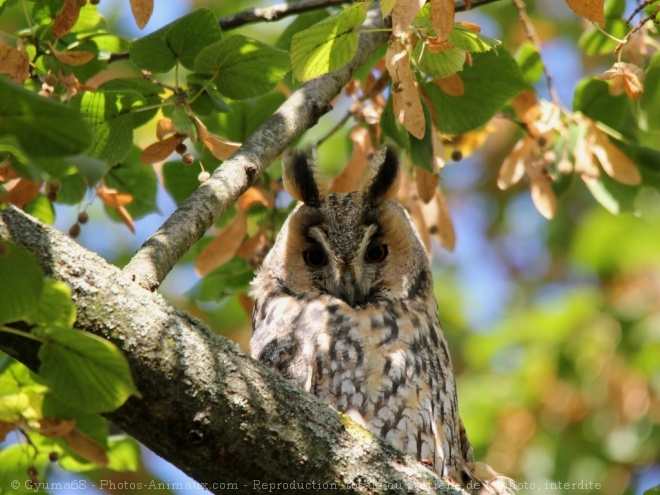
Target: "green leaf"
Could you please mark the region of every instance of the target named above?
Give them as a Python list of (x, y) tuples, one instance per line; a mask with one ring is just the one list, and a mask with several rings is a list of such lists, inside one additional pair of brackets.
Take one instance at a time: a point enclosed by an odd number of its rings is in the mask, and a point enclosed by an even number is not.
[(639, 122), (640, 128), (647, 131), (660, 132), (660, 112), (656, 109), (660, 108), (660, 54), (656, 53), (652, 58), (644, 79), (644, 91), (640, 102), (639, 111)]
[[(590, 55), (601, 55), (610, 54), (616, 47), (618, 42), (602, 33), (598, 28), (591, 26), (579, 37), (578, 44), (585, 54)], [(623, 20), (619, 19), (606, 19), (604, 30), (613, 36), (619, 39), (623, 38), (628, 33), (628, 28)]]
[(220, 28), (213, 12), (205, 7), (195, 11), (132, 43), (129, 52), (132, 61), (141, 69), (160, 73), (170, 71), (177, 62), (182, 64), (185, 68), (193, 70), (196, 58), (202, 49), (222, 39)]
[(524, 42), (519, 48), (515, 56), (517, 62), (522, 72), (523, 76), (528, 83), (532, 84), (540, 80), (543, 74), (543, 64), (539, 53), (534, 45), (530, 42)]
[(605, 81), (601, 81), (597, 79), (586, 79), (579, 82), (576, 88), (573, 100), (573, 107), (575, 111), (579, 111), (588, 117), (596, 121), (599, 121), (610, 127), (630, 136), (634, 132), (635, 126), (626, 95), (614, 96), (610, 95), (608, 89), (608, 85)]
[(191, 116), (189, 115), (187, 110), (182, 106), (176, 106), (171, 117), (173, 125), (179, 133), (188, 135), (193, 142), (197, 142), (197, 128)]
[[(109, 170), (104, 179), (107, 186), (132, 195), (134, 200), (124, 207), (135, 220), (149, 214), (158, 211), (156, 200), (158, 185), (157, 177), (153, 167), (142, 164), (140, 160), (141, 149), (133, 147), (127, 157), (120, 163)], [(117, 221), (121, 221), (114, 209), (105, 208), (109, 215)]]
[(28, 469), (32, 467), (36, 468), (39, 473), (43, 473), (48, 463), (48, 452), (40, 452), (32, 453), (23, 443), (19, 443), (3, 448), (0, 452), (0, 486), (3, 489), (11, 487), (11, 491), (2, 491), (5, 493), (13, 495), (37, 494), (45, 492), (37, 492), (30, 487), (29, 480)]
[(631, 186), (624, 185), (612, 179), (602, 172), (598, 179), (590, 179), (585, 182), (593, 197), (606, 209), (611, 213), (617, 215), (624, 212), (635, 211), (635, 197), (640, 188)]
[(459, 48), (453, 48), (441, 52), (433, 53), (420, 42), (415, 48), (413, 55), (413, 60), (419, 60), (419, 67), (430, 77), (434, 79), (441, 79), (446, 78), (462, 70), (464, 66), (466, 58), (466, 50)]
[(124, 159), (132, 147), (134, 122), (133, 117), (133, 111), (145, 105), (145, 99), (141, 94), (135, 91), (97, 91), (78, 94), (71, 99), (72, 107), (79, 109), (86, 122), (91, 125), (95, 132), (94, 141), (86, 153), (92, 157), (103, 160), (112, 165)]
[(459, 24), (455, 24), (447, 39), (456, 47), (461, 48), (469, 52), (478, 53), (489, 51), (501, 44), (501, 41), (474, 32), (467, 28)]
[(47, 157), (60, 156), (78, 153), (83, 151), (90, 145), (92, 138), (92, 133), (81, 117), (79, 113), (62, 104), (38, 95), (0, 77), (0, 136), (9, 135), (15, 136), (27, 154), (33, 157)]
[(234, 142), (243, 142), (276, 111), (286, 98), (282, 93), (275, 92), (263, 96), (257, 99), (243, 101), (231, 102), (230, 105), (232, 111), (228, 113), (217, 114), (215, 122), (209, 121), (207, 124), (210, 130)]
[(295, 77), (299, 80), (306, 81), (334, 70), (348, 63), (356, 53), (358, 44), (358, 28), (366, 20), (366, 9), (364, 3), (355, 3), (341, 12), (315, 24), (311, 27), (294, 35), (291, 42), (291, 61)]
[(165, 90), (160, 86), (141, 77), (134, 77), (130, 78), (117, 78), (106, 82), (99, 87), (99, 90), (106, 91), (137, 91), (145, 99), (145, 107), (155, 107), (149, 110), (141, 110), (133, 113), (133, 124), (135, 128), (139, 127), (149, 122), (158, 113), (158, 107), (162, 102), (161, 95)]
[(290, 69), (290, 64), (287, 52), (255, 40), (239, 35), (235, 35), (226, 40), (220, 41), (204, 48), (197, 57), (194, 68), (197, 73), (214, 75), (217, 88), (223, 95), (236, 100), (240, 100), (262, 95), (274, 88)]
[(81, 202), (85, 196), (88, 187), (86, 181), (80, 173), (75, 173), (62, 178), (60, 180), (61, 187), (57, 194), (57, 202), (64, 204), (77, 204)]
[(425, 88), (432, 100), (436, 115), (436, 123), (440, 131), (447, 134), (461, 134), (479, 128), (486, 124), (505, 103), (522, 90), (528, 87), (516, 63), (510, 54), (505, 49), (473, 54), (473, 65), (466, 65), (459, 75), (464, 85), (464, 94), (460, 96), (451, 96), (446, 94), (436, 86), (428, 83)]
[(275, 45), (278, 48), (288, 52), (290, 51), (292, 39), (295, 34), (302, 31), (323, 20), (329, 16), (328, 11), (324, 9), (321, 9), (301, 14), (294, 19), (283, 31)]
[(98, 183), (105, 174), (108, 168), (107, 163), (84, 155), (79, 155), (77, 156), (69, 157), (68, 161), (78, 170), (87, 186), (91, 187)]
[(433, 152), (431, 134), (433, 131), (431, 123), (431, 117), (428, 109), (425, 103), (422, 104), (425, 120), (425, 132), (424, 136), (421, 140), (412, 135), (409, 135), (410, 147), (410, 156), (411, 160), (415, 165), (428, 172), (433, 173)]
[(162, 170), (164, 186), (167, 191), (173, 198), (177, 205), (181, 205), (200, 185), (198, 178), (199, 172), (199, 167), (185, 166), (179, 161), (174, 161), (165, 163)]
[(49, 335), (50, 341), (42, 345), (38, 353), (41, 362), (39, 373), (55, 395), (61, 400), (85, 411), (94, 412), (107, 412), (117, 409), (132, 395), (139, 395), (134, 385), (126, 359), (118, 348), (110, 342), (94, 335), (75, 330), (59, 330)]
[(69, 329), (73, 326), (76, 318), (76, 310), (71, 298), (71, 292), (67, 285), (49, 278), (45, 278), (43, 289), (38, 305), (28, 314), (28, 322), (44, 327), (49, 327)]
[(205, 277), (185, 294), (200, 301), (212, 301), (221, 299), (239, 291), (245, 291), (249, 286), (250, 281), (254, 278), (254, 270), (248, 266), (246, 261), (241, 258), (235, 257), (221, 267), (215, 270)]
[(8, 363), (0, 373), (0, 420), (14, 424), (22, 419), (41, 419), (42, 415), (42, 405), (44, 398), (44, 394), (48, 392), (48, 387), (43, 384), (40, 378), (19, 362), (9, 358)]
[(45, 224), (52, 225), (55, 219), (55, 211), (50, 201), (42, 193), (33, 200), (25, 205), (25, 212), (35, 217)]
[(656, 486), (651, 488), (644, 491), (643, 495), (660, 495), (660, 485), (658, 485)]
[(130, 471), (135, 472), (141, 467), (141, 451), (140, 444), (132, 437), (125, 435), (115, 435), (108, 439), (109, 450), (107, 452), (109, 460), (108, 468), (115, 471)]
[(395, 117), (393, 110), (393, 101), (390, 93), (385, 107), (381, 116), (380, 125), (384, 135), (395, 143), (401, 148), (408, 149), (410, 145), (410, 135)]
[(33, 308), (37, 306), (43, 289), (44, 279), (43, 273), (33, 254), (25, 250), (21, 247), (11, 242), (0, 241), (0, 323), (12, 322), (19, 320)]

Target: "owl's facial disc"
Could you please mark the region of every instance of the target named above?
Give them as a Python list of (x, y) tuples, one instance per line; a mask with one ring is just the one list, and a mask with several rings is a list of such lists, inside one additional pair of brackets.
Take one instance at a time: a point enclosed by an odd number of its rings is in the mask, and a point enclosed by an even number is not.
[(377, 228), (374, 224), (365, 229), (362, 239), (356, 251), (347, 253), (337, 256), (323, 230), (317, 227), (312, 227), (307, 234), (316, 243), (302, 254), (307, 266), (319, 273), (317, 280), (323, 290), (353, 306), (364, 301), (371, 292), (377, 280), (378, 265), (383, 263), (387, 255), (387, 246), (383, 244), (374, 244)]

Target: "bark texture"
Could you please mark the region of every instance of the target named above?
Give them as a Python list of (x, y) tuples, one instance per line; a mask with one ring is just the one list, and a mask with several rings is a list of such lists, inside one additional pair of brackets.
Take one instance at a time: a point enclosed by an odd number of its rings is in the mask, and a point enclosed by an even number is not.
[[(126, 354), (142, 399), (132, 398), (118, 410), (107, 416), (111, 421), (215, 493), (224, 493), (229, 489), (248, 494), (269, 484), (274, 492), (287, 492), (282, 484), (295, 481), (300, 492), (362, 494), (405, 493), (458, 495), (464, 493), (398, 450), (246, 355), (232, 342), (211, 332), (200, 322), (173, 308), (160, 296), (138, 286), (126, 274), (80, 246), (67, 236), (13, 207), (0, 211), (0, 239), (12, 241), (33, 253), (47, 275), (65, 283), (71, 288), (77, 311), (76, 326), (112, 341)], [(35, 370), (38, 366), (36, 342), (0, 332), (0, 348)]]

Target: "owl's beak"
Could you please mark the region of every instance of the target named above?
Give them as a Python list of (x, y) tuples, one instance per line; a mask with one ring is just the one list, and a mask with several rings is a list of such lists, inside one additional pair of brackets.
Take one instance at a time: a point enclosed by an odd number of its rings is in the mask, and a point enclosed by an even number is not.
[(360, 301), (363, 297), (356, 282), (355, 276), (350, 267), (345, 266), (341, 278), (338, 297), (346, 302), (351, 306)]

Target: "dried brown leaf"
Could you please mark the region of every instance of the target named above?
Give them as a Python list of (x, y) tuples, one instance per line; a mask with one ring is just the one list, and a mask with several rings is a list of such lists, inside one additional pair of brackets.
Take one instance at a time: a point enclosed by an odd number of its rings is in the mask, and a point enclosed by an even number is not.
[(415, 167), (415, 177), (416, 185), (419, 197), (423, 203), (429, 203), (435, 196), (435, 191), (438, 185), (438, 176), (418, 167)]
[(457, 24), (464, 28), (469, 30), (477, 34), (481, 32), (481, 27), (477, 24), (469, 22), (461, 21), (463, 22), (458, 22)]
[(96, 187), (96, 191), (97, 195), (105, 205), (114, 208), (127, 205), (133, 201), (133, 197), (130, 193), (121, 192), (115, 189), (110, 189), (103, 185)]
[(143, 150), (141, 154), (141, 161), (145, 164), (153, 164), (167, 159), (175, 150), (179, 141), (176, 136), (171, 136), (166, 139), (153, 143)]
[(389, 43), (386, 55), (386, 65), (392, 79), (392, 93), (394, 113), (399, 122), (415, 137), (422, 139), (425, 133), (425, 119), (419, 95), (415, 83), (414, 75), (411, 68), (408, 53), (404, 45), (399, 40), (394, 40)]
[(154, 4), (153, 0), (130, 0), (131, 9), (137, 25), (141, 30), (145, 27), (149, 20), (152, 14), (153, 10)]
[(393, 8), (392, 17), (392, 29), (394, 37), (399, 37), (404, 35), (408, 32), (412, 22), (423, 6), (426, 0), (396, 0)]
[(133, 220), (130, 214), (123, 205), (121, 205), (114, 208), (120, 217), (122, 221), (129, 229), (133, 233), (135, 233), (135, 229)]
[(232, 259), (243, 242), (246, 234), (246, 217), (244, 211), (239, 208), (235, 217), (225, 228), (221, 230), (211, 242), (202, 250), (197, 259), (195, 265), (195, 270), (198, 275), (203, 276), (209, 273), (216, 268), (223, 265)]
[(239, 303), (245, 312), (248, 318), (252, 318), (254, 310), (254, 300), (244, 293), (240, 293), (238, 296)]
[(450, 252), (455, 249), (456, 237), (454, 226), (448, 211), (445, 198), (440, 188), (436, 188), (435, 195), (435, 199), (427, 204), (422, 204), (421, 209), (429, 234), (437, 240), (439, 244)]
[(538, 103), (535, 92), (531, 90), (526, 90), (521, 92), (512, 99), (512, 107), (517, 117), (525, 124), (529, 124), (537, 120), (541, 115), (541, 108)]
[(438, 38), (441, 40), (446, 40), (453, 29), (455, 12), (454, 0), (430, 0), (431, 6), (431, 22)]
[(0, 73), (8, 74), (10, 79), (22, 84), (29, 76), (29, 60), (27, 56), (17, 49), (6, 45), (0, 44)]
[(611, 177), (621, 183), (629, 185), (638, 185), (641, 181), (641, 175), (639, 170), (629, 157), (622, 152), (619, 148), (612, 144), (608, 137), (599, 129), (593, 124), (590, 130), (593, 137), (591, 144), (591, 148), (605, 172)]
[(255, 186), (251, 186), (237, 200), (238, 207), (245, 212), (249, 210), (254, 204), (259, 204), (269, 208), (273, 207), (275, 203), (275, 198), (270, 194), (260, 188)]
[(236, 253), (236, 255), (244, 259), (248, 260), (268, 242), (266, 231), (263, 227), (254, 236), (250, 237), (243, 242)]
[(586, 137), (582, 137), (577, 140), (574, 150), (574, 171), (583, 178), (596, 178), (600, 176), (600, 171), (594, 160), (594, 154), (591, 146)]
[(547, 219), (551, 219), (555, 216), (557, 207), (557, 200), (548, 177), (537, 170), (530, 165), (527, 169), (527, 174), (530, 181), (530, 189), (533, 202), (538, 211)]
[(168, 134), (172, 134), (176, 132), (176, 130), (171, 120), (167, 118), (162, 118), (157, 121), (156, 133), (158, 140), (163, 140)]
[(217, 159), (224, 161), (230, 158), (240, 147), (242, 143), (231, 142), (221, 137), (209, 132), (206, 132), (203, 141), (206, 146)]
[(17, 427), (13, 424), (2, 420), (0, 420), (0, 442), (4, 442), (8, 433), (15, 429)]
[(62, 438), (73, 452), (87, 460), (102, 466), (106, 466), (109, 462), (108, 456), (102, 446), (90, 437), (78, 429), (76, 428)]
[(64, 6), (55, 19), (52, 32), (52, 36), (56, 39), (59, 38), (70, 31), (77, 22), (81, 8), (88, 2), (85, 0), (65, 0)]
[(350, 133), (350, 137), (354, 144), (353, 151), (348, 162), (342, 171), (333, 182), (329, 189), (331, 192), (344, 193), (358, 190), (361, 178), (367, 168), (369, 160), (369, 155), (373, 150), (368, 130), (361, 126), (355, 126)]
[(644, 89), (643, 83), (640, 80), (635, 74), (628, 73), (623, 75), (623, 85), (626, 95), (631, 99), (636, 100), (640, 99), (643, 93)]
[(7, 183), (3, 185), (7, 191), (4, 194), (0, 195), (0, 204), (7, 203), (13, 204), (20, 208), (22, 208), (28, 203), (38, 196), (43, 181), (33, 182), (25, 178), (21, 178), (12, 183)]
[(50, 438), (62, 438), (71, 432), (76, 427), (76, 419), (66, 420), (59, 418), (44, 418), (39, 421), (39, 426), (38, 430), (40, 434)]
[(459, 76), (459, 75), (455, 73), (450, 76), (446, 78), (433, 80), (435, 83), (442, 91), (451, 96), (462, 96), (465, 91), (463, 82)]
[(529, 159), (535, 141), (529, 136), (518, 141), (509, 155), (504, 160), (500, 169), (497, 184), (498, 187), (503, 190), (508, 188), (520, 181), (525, 172), (525, 164)]
[(434, 53), (438, 53), (444, 51), (454, 48), (455, 45), (448, 40), (442, 40), (436, 37), (426, 37), (426, 43), (430, 52)]
[(428, 253), (431, 251), (431, 240), (429, 230), (426, 225), (425, 219), (422, 213), (421, 204), (417, 192), (415, 183), (411, 179), (407, 172), (401, 170), (400, 177), (400, 185), (395, 199), (408, 211)]
[(444, 156), (444, 146), (439, 134), (437, 130), (433, 126), (431, 137), (432, 148), (433, 154), (433, 164), (434, 172), (439, 172), (443, 169), (446, 164)]
[(577, 15), (600, 25), (601, 29), (605, 27), (604, 7), (604, 0), (566, 0), (566, 2), (569, 6)]
[(7, 157), (0, 165), (0, 181), (7, 181), (19, 177), (19, 176), (12, 167), (9, 159)]
[(51, 51), (54, 57), (64, 64), (72, 66), (80, 66), (85, 64), (95, 59), (96, 58), (96, 54), (92, 52), (80, 51), (71, 51), (63, 52), (56, 49), (51, 46)]
[(644, 76), (644, 72), (641, 68), (634, 64), (622, 62), (617, 62), (609, 69), (601, 73), (598, 77), (602, 80), (611, 80), (612, 82), (609, 87), (609, 91), (613, 96), (617, 96), (625, 92), (628, 97), (634, 100), (640, 99), (644, 90), (644, 86), (642, 81)]

